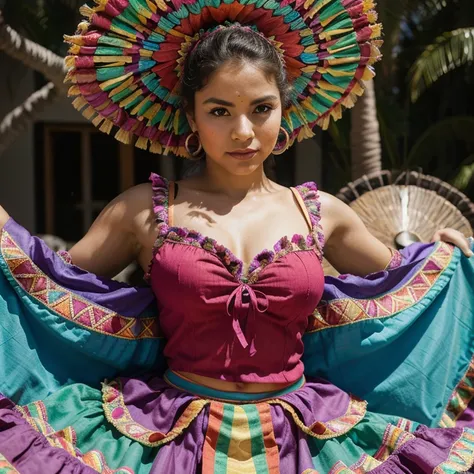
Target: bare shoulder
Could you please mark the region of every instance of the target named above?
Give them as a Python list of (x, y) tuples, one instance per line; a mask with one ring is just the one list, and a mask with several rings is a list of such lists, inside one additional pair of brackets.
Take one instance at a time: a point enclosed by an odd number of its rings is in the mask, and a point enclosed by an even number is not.
[(150, 184), (147, 183), (138, 185), (132, 187), (123, 192), (111, 201), (106, 207), (102, 213), (106, 216), (113, 217), (119, 219), (132, 219), (144, 212), (152, 211), (152, 189)]
[(321, 224), (324, 230), (327, 240), (333, 233), (333, 232), (339, 229), (347, 228), (360, 225), (360, 220), (354, 211), (349, 206), (333, 195), (325, 192), (320, 192), (321, 214)]

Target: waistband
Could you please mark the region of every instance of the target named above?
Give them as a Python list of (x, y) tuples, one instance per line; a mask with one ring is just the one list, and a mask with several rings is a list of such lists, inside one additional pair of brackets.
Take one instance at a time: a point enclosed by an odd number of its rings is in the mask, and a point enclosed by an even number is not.
[(223, 401), (236, 402), (250, 402), (261, 401), (278, 397), (285, 395), (299, 389), (305, 385), (305, 377), (303, 376), (294, 383), (283, 389), (275, 391), (255, 393), (233, 392), (223, 391), (201, 385), (183, 377), (169, 369), (165, 373), (163, 379), (170, 385), (176, 388), (204, 398), (210, 398)]

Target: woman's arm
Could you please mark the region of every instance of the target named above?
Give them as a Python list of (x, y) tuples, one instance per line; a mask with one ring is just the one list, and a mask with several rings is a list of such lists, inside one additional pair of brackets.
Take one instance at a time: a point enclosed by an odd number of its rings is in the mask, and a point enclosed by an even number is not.
[[(321, 223), (326, 239), (324, 254), (327, 259), (340, 273), (346, 273), (361, 276), (380, 271), (386, 268), (391, 259), (391, 251), (368, 231), (363, 222), (351, 208), (335, 197), (326, 193), (321, 193)], [(473, 256), (466, 238), (459, 232), (453, 229), (442, 229), (434, 235), (433, 240), (440, 240), (451, 243), (459, 247), (467, 257)]]
[(363, 276), (385, 269), (391, 258), (391, 251), (368, 231), (361, 219), (351, 208), (335, 197), (329, 194), (320, 192), (321, 204), (321, 222), (326, 240), (324, 251), (325, 256), (339, 273)]
[[(113, 277), (135, 259), (144, 245), (148, 245), (147, 237), (154, 220), (149, 217), (153, 215), (151, 186), (146, 184), (133, 187), (120, 195), (108, 204), (98, 217), (84, 237), (69, 251), (73, 264), (87, 271), (106, 277)], [(0, 231), (10, 217), (0, 205)]]
[(133, 187), (120, 195), (108, 204), (100, 214), (87, 233), (78, 243), (73, 246), (69, 252), (75, 265), (95, 274), (107, 277), (113, 277), (129, 264), (136, 259), (140, 252), (147, 233), (145, 226), (147, 219), (143, 216), (152, 213), (151, 205), (152, 201), (150, 186), (145, 184)]
[(0, 204), (0, 230), (2, 230), (4, 226), (9, 219), (10, 216), (8, 214), (2, 206)]

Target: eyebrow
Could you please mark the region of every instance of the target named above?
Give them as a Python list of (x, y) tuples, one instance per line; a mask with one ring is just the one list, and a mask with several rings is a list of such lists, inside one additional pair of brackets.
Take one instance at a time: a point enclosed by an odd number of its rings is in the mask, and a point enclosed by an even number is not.
[[(235, 107), (234, 103), (217, 98), (212, 97), (210, 98), (205, 100), (203, 104), (207, 104), (211, 103), (224, 106), (231, 107)], [(267, 101), (274, 101), (279, 99), (274, 95), (268, 95), (263, 97), (253, 100), (250, 105), (254, 105)]]

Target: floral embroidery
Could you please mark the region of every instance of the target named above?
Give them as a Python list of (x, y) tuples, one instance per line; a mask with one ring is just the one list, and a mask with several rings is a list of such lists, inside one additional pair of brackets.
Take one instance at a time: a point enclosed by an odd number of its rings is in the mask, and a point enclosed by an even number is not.
[(124, 339), (135, 340), (160, 337), (157, 317), (140, 318), (126, 317), (102, 306), (95, 304), (57, 284), (41, 270), (15, 242), (5, 229), (2, 230), (0, 242), (0, 248), (1, 254), (10, 271), (12, 276), (21, 288), (32, 297), (46, 306), (57, 315), (95, 332)]
[(133, 419), (125, 403), (122, 393), (122, 384), (120, 378), (109, 382), (105, 381), (102, 385), (103, 407), (107, 420), (121, 433), (129, 438), (149, 447), (157, 447), (162, 445), (171, 441), (184, 432), (184, 431), (199, 414), (204, 407), (211, 402), (208, 400), (196, 398), (190, 402), (174, 424), (171, 430), (166, 433), (150, 430)]
[(411, 307), (423, 298), (433, 286), (450, 263), (453, 255), (453, 248), (448, 244), (440, 242), (419, 271), (402, 287), (390, 293), (374, 298), (353, 300), (348, 298), (335, 300), (329, 302), (323, 301), (317, 306), (306, 332), (314, 332), (338, 326), (342, 326), (373, 318), (384, 318), (393, 316), (397, 313)]
[[(127, 467), (120, 467), (116, 471), (107, 466), (103, 453), (97, 450), (90, 451), (83, 454), (76, 446), (77, 438), (75, 431), (72, 427), (67, 427), (63, 430), (55, 431), (48, 422), (47, 411), (43, 402), (38, 401), (25, 406), (17, 406), (16, 409), (29, 424), (46, 438), (49, 444), (53, 447), (62, 449), (75, 458), (76, 458), (84, 464), (91, 467), (100, 474), (134, 474), (133, 470)], [(3, 474), (1, 470), (1, 458), (0, 461), (0, 474)]]
[(278, 399), (267, 401), (271, 404), (278, 404), (288, 412), (292, 417), (297, 426), (305, 433), (318, 439), (328, 439), (340, 436), (348, 432), (363, 419), (366, 413), (367, 402), (351, 396), (349, 404), (345, 414), (335, 419), (324, 422), (317, 421), (309, 426), (304, 423), (292, 405), (282, 400)]
[(474, 397), (474, 356), (470, 362), (468, 369), (464, 376), (455, 389), (449, 400), (446, 408), (438, 425), (442, 428), (455, 427), (456, 422), (463, 413), (473, 399)]
[[(255, 283), (258, 279), (258, 275), (267, 265), (280, 259), (289, 253), (297, 251), (315, 250), (321, 262), (322, 260), (324, 241), (324, 235), (319, 224), (320, 218), (320, 206), (316, 183), (308, 183), (296, 187), (307, 207), (313, 228), (307, 237), (295, 233), (291, 239), (287, 236), (282, 237), (274, 246), (272, 250), (265, 249), (253, 258), (246, 275), (243, 275), (243, 262), (239, 259), (228, 249), (214, 239), (207, 237), (196, 231), (181, 227), (169, 226), (169, 182), (165, 178), (153, 173), (150, 177), (152, 182), (154, 210), (158, 224), (158, 236), (155, 242), (153, 254), (155, 255), (165, 242), (181, 243), (201, 248), (217, 256), (228, 270), (236, 279), (251, 283)], [(153, 258), (146, 276), (149, 280), (151, 268), (153, 264)]]

